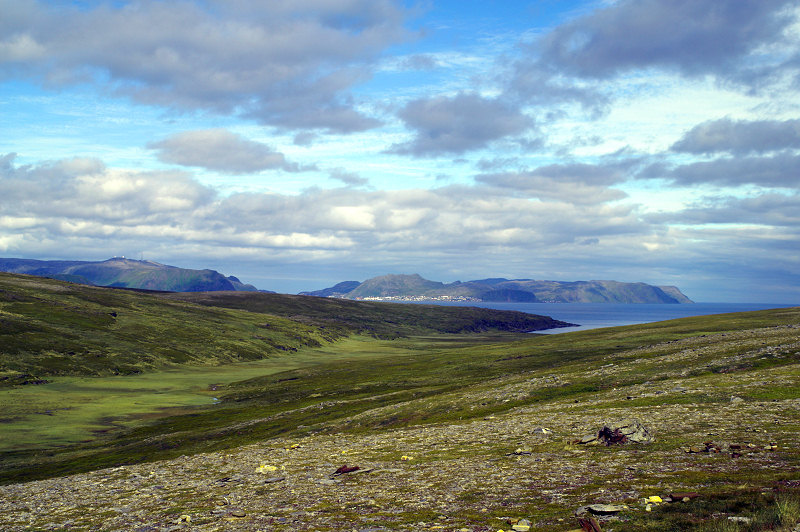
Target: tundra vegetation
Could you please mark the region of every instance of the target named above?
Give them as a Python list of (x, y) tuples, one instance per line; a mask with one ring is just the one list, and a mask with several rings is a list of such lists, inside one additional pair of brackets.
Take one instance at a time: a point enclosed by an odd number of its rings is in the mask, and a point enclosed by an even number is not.
[[(89, 287), (24, 276), (0, 275), (0, 383), (0, 528), (7, 530), (165, 530), (187, 528), (202, 530), (570, 530), (580, 527), (576, 515), (604, 530), (795, 530), (800, 515), (800, 308), (688, 318), (642, 325), (548, 335), (519, 333), (542, 319), (515, 315), (447, 313), (438, 308), (245, 293), (155, 294)], [(606, 445), (595, 438), (602, 427), (630, 418), (647, 428), (654, 441), (638, 444), (611, 429)]]

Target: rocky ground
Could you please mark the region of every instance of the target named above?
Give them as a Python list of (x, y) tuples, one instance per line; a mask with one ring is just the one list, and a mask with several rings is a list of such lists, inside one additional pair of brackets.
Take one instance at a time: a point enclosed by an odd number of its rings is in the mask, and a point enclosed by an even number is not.
[[(130, 531), (205, 530), (443, 530), (450, 531), (569, 530), (579, 528), (576, 511), (591, 504), (607, 504), (578, 512), (595, 519), (602, 530), (660, 529), (655, 522), (684, 505), (702, 505), (703, 499), (739, 492), (771, 494), (800, 487), (800, 327), (784, 326), (733, 333), (706, 335), (614, 353), (598, 366), (576, 362), (556, 370), (510, 375), (450, 394), (367, 411), (335, 427), (317, 427), (298, 438), (269, 441), (224, 452), (187, 456), (174, 460), (127, 466), (72, 476), (0, 487), (0, 530), (120, 530)], [(495, 415), (381, 431), (381, 421), (412, 411), (447, 407), (447, 402), (478, 408), (490, 401), (515, 405)], [(654, 437), (653, 443), (584, 444), (606, 421), (638, 419)], [(618, 383), (593, 392), (519, 404), (534, 392), (593, 381)], [(746, 509), (731, 507), (711, 516), (733, 530), (748, 524)], [(690, 495), (665, 503), (674, 493)], [(790, 531), (794, 524), (784, 521), (781, 526)]]

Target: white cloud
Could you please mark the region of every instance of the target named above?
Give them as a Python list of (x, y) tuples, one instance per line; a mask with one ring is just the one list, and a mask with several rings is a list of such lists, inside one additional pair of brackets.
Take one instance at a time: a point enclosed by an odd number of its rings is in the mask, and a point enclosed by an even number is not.
[(349, 91), (369, 77), (374, 63), (384, 49), (409, 37), (403, 26), (406, 12), (391, 0), (352, 0), (330, 3), (308, 0), (254, 3), (234, 2), (195, 3), (187, 2), (137, 2), (78, 8), (22, 0), (1, 0), (0, 9), (6, 22), (0, 24), (0, 77), (22, 75), (54, 85), (107, 81), (110, 88), (139, 102), (180, 110), (202, 110), (253, 117), (263, 123), (290, 129), (320, 129), (344, 133), (375, 127), (379, 122), (356, 111)]
[(278, 169), (291, 172), (296, 172), (302, 169), (299, 165), (287, 161), (285, 156), (264, 144), (252, 141), (224, 129), (207, 129), (181, 132), (162, 140), (149, 143), (148, 148), (155, 150), (160, 161), (186, 166), (199, 167), (214, 171), (238, 174), (256, 173), (261, 171)]
[(467, 151), (485, 147), (493, 141), (506, 137), (520, 134), (533, 125), (533, 121), (518, 110), (497, 99), (486, 98), (474, 93), (461, 93), (452, 97), (444, 96), (420, 99), (409, 102), (399, 113), (400, 118), (415, 132), (415, 137), (412, 141), (392, 146), (392, 152), (420, 156), (426, 156), (446, 154), (459, 154)]
[(13, 63), (36, 60), (40, 59), (44, 56), (46, 51), (44, 47), (38, 43), (29, 34), (17, 34), (9, 36), (7, 40), (0, 43), (0, 62), (5, 63)]
[(776, 120), (734, 121), (728, 118), (704, 122), (694, 127), (685, 134), (679, 141), (672, 145), (672, 149), (679, 152), (700, 153), (729, 152), (740, 154), (761, 153), (793, 148), (800, 149), (800, 119), (780, 121)]

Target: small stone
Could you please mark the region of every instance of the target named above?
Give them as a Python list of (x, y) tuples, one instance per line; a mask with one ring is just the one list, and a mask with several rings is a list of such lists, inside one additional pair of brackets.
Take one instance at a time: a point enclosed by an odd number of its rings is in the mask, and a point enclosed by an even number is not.
[(285, 477), (272, 477), (267, 479), (263, 482), (266, 484), (271, 483), (275, 483), (283, 481), (287, 478)]
[(238, 508), (234, 508), (229, 511), (229, 515), (232, 517), (241, 518), (246, 516), (246, 512), (243, 510)]
[(335, 475), (341, 475), (354, 472), (359, 470), (361, 468), (358, 466), (350, 466), (344, 465), (340, 467), (332, 474)]
[(536, 428), (532, 431), (534, 434), (547, 435), (552, 434), (552, 430), (543, 427), (540, 427)]
[(191, 516), (184, 514), (185, 515), (181, 515), (178, 520), (178, 523), (190, 523), (191, 521)]
[(739, 403), (744, 401), (744, 399), (740, 397), (736, 396), (732, 396), (730, 400), (732, 404), (733, 403)]
[(687, 498), (691, 500), (700, 496), (698, 492), (671, 492), (670, 497), (674, 500), (683, 500)]
[(604, 515), (617, 513), (628, 508), (626, 505), (616, 504), (593, 504), (587, 506), (588, 511), (594, 514), (599, 515)]
[(352, 476), (371, 473), (375, 471), (374, 469), (360, 469), (358, 470), (353, 472), (348, 475)]
[(512, 526), (512, 530), (516, 532), (528, 532), (531, 527), (530, 521), (526, 519), (520, 519), (517, 523)]

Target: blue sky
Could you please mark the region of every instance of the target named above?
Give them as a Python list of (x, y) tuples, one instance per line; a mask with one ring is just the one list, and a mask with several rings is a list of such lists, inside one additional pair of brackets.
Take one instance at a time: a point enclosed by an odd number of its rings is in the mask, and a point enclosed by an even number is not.
[(493, 277), (569, 280), (609, 279), (676, 285), (696, 301), (800, 303), (800, 8), (788, 0), (659, 0), (502, 2), (357, 0), (109, 2), (0, 0), (0, 257), (99, 260), (119, 255), (232, 274), (261, 288), (291, 293), (389, 273), (414, 273), (445, 282)]

